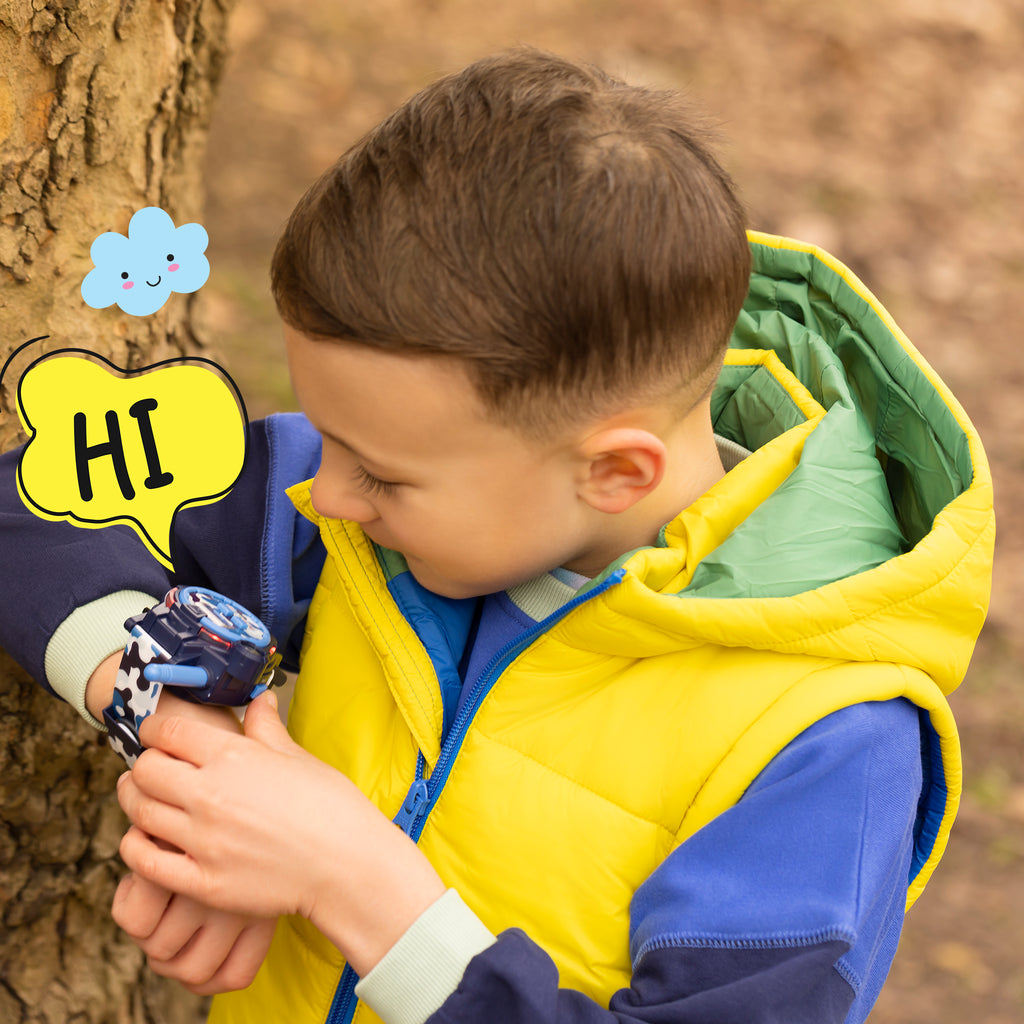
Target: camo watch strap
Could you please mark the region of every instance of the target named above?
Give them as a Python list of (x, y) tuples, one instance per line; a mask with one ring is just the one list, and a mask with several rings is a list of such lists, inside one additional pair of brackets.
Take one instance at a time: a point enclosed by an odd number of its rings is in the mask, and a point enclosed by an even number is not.
[[(122, 756), (128, 767), (132, 767), (144, 748), (139, 741), (138, 734), (142, 721), (156, 710), (162, 683), (148, 680), (143, 673), (146, 666), (155, 661), (166, 661), (170, 655), (137, 623), (131, 630), (118, 668), (112, 703), (103, 712), (111, 747)], [(170, 610), (164, 602), (151, 609), (155, 615), (167, 614)]]

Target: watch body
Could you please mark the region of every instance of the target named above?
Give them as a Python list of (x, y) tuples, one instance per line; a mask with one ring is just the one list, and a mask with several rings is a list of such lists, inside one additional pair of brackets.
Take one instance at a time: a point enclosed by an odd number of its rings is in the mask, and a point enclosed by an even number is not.
[(197, 702), (231, 706), (243, 706), (273, 684), (274, 672), (280, 660), (275, 641), (262, 621), (238, 603), (205, 587), (173, 587), (159, 604), (124, 621), (129, 637), (118, 671), (112, 703), (103, 713), (111, 744), (131, 767), (143, 749), (137, 734), (142, 721), (155, 710), (163, 686), (172, 686), (177, 694)]

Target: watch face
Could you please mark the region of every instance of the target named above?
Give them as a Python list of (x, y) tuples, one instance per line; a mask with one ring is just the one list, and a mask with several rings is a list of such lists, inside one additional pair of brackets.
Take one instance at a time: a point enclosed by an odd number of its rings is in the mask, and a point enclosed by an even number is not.
[(230, 642), (245, 641), (259, 648), (268, 647), (272, 639), (269, 630), (262, 621), (246, 608), (224, 596), (201, 587), (182, 587), (178, 594), (178, 600), (197, 615), (202, 626), (217, 636)]

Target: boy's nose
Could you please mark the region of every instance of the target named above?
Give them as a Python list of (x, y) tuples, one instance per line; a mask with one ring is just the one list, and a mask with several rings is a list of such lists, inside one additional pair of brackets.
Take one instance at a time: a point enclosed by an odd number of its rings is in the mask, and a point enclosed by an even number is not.
[(367, 497), (359, 492), (355, 485), (335, 478), (327, 478), (319, 472), (314, 479), (311, 491), (311, 499), (313, 506), (320, 515), (326, 518), (350, 520), (362, 524), (368, 523), (378, 518), (378, 513)]

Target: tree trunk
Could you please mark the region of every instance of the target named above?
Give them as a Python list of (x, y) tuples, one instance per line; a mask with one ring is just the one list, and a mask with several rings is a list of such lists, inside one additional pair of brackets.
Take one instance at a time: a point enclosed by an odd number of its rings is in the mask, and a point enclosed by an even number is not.
[[(93, 239), (105, 230), (126, 233), (130, 215), (144, 206), (160, 206), (179, 224), (202, 219), (202, 160), (214, 89), (224, 60), (228, 0), (0, 0), (0, 366), (24, 340), (49, 335), (31, 354), (74, 345), (92, 350), (129, 369), (203, 348), (191, 321), (195, 295), (173, 294), (162, 310), (149, 317), (130, 317), (115, 306), (100, 311), (86, 306), (79, 292)], [(191, 1024), (202, 1017), (202, 1001), (149, 972), (138, 949), (111, 923), (109, 906), (121, 868), (116, 848), (125, 824), (112, 793), (120, 762), (68, 706), (47, 696), (5, 657), (0, 659), (0, 1023)], [(19, 373), (26, 367), (14, 364), (4, 378), (0, 401), (0, 448), (9, 448), (21, 437), (13, 402)]]

